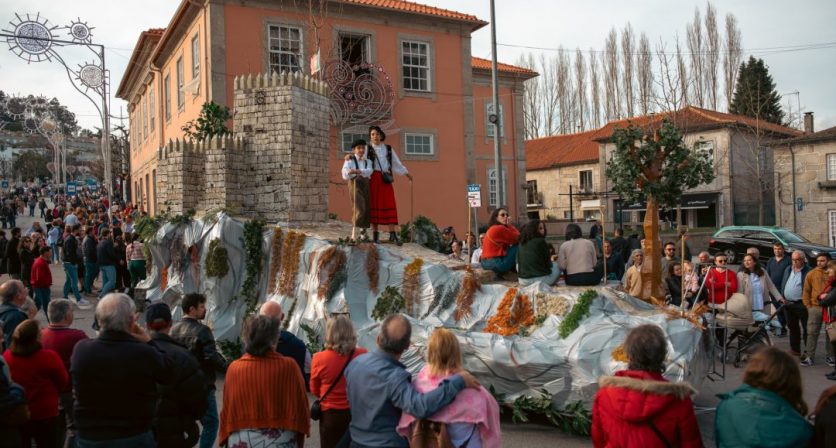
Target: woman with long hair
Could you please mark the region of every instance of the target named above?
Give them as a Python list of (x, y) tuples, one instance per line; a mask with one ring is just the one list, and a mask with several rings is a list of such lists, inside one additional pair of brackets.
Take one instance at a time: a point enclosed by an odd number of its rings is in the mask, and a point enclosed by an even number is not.
[(576, 224), (572, 223), (566, 227), (566, 241), (561, 244), (558, 253), (558, 265), (566, 274), (566, 284), (574, 286), (591, 286), (599, 284), (603, 276), (603, 264), (598, 264), (596, 248), (592, 241), (582, 238), (581, 228)]
[(223, 394), (223, 407), (220, 417), (220, 445), (232, 447), (239, 446), (269, 446), (275, 448), (302, 448), (310, 429), (309, 407), (303, 377), (297, 365), (291, 358), (280, 355), (274, 351), (279, 339), (279, 320), (264, 316), (254, 316), (245, 321), (242, 333), (246, 353), (241, 358), (231, 363), (227, 371)]
[(527, 223), (520, 234), (518, 256), (518, 266), (519, 282), (521, 286), (527, 286), (539, 282), (550, 286), (555, 284), (559, 278), (560, 272), (557, 262), (557, 257), (549, 254), (549, 245), (546, 241), (546, 223), (535, 218)]
[(812, 436), (812, 426), (804, 419), (809, 409), (803, 398), (801, 374), (797, 359), (779, 348), (768, 346), (759, 351), (749, 359), (744, 373), (743, 384), (733, 391), (718, 396), (722, 399), (716, 410), (715, 419), (716, 440), (717, 446), (750, 447), (768, 446), (773, 447), (805, 447)]
[(23, 387), (27, 398), (30, 412), (30, 420), (23, 425), (21, 432), (22, 446), (29, 447), (33, 439), (38, 448), (58, 446), (58, 436), (59, 394), (68, 385), (69, 377), (65, 367), (58, 354), (51, 350), (43, 349), (40, 342), (41, 332), (37, 320), (28, 319), (22, 322), (15, 328), (11, 344), (3, 355), (11, 373), (11, 380)]
[[(827, 285), (825, 289), (818, 298), (818, 302), (822, 307), (823, 322), (825, 326), (825, 330), (834, 353), (836, 353), (836, 339), (830, 336), (836, 329), (836, 259), (828, 261), (826, 270), (828, 275)], [(836, 366), (834, 370), (826, 374), (826, 377), (831, 380), (836, 380)]]
[(830, 448), (836, 446), (836, 386), (832, 386), (824, 391), (820, 396), (811, 415), (809, 417), (814, 423), (814, 431), (813, 438), (809, 446), (812, 448)]
[[(755, 255), (748, 254), (743, 257), (743, 264), (737, 275), (738, 291), (745, 295), (752, 304), (752, 310), (753, 318), (757, 321), (767, 321), (768, 315), (763, 312), (765, 305), (769, 303), (770, 294), (775, 300), (781, 300), (783, 297), (772, 282), (769, 275), (760, 266)], [(773, 324), (780, 326), (778, 320), (774, 319)]]
[(372, 125), (369, 129), (369, 145), (366, 156), (372, 163), (373, 169), (370, 180), (370, 219), (373, 231), (373, 239), (374, 243), (379, 243), (379, 225), (387, 225), (389, 230), (389, 241), (400, 245), (395, 228), (398, 223), (397, 206), (393, 186), (394, 174), (406, 176), (411, 182), (413, 178), (390, 145), (384, 144), (386, 135), (380, 127)]
[(519, 230), (512, 225), (512, 220), (507, 208), (499, 207), (491, 213), (485, 238), (483, 242), (480, 262), (483, 269), (490, 270), (501, 276), (514, 270), (518, 248)]
[(672, 383), (663, 377), (667, 352), (667, 340), (661, 328), (655, 325), (645, 324), (634, 328), (628, 333), (623, 345), (628, 359), (628, 369), (616, 372), (614, 376), (605, 376), (599, 379), (599, 389), (594, 399), (592, 411), (592, 439), (594, 447), (703, 447), (691, 397), (697, 391), (687, 383)]
[[(433, 422), (444, 423), (453, 446), (465, 448), (482, 447), (486, 448), (501, 447), (499, 407), (493, 396), (482, 386), (477, 390), (469, 388), (459, 392), (454, 401), (426, 420)], [(455, 334), (446, 328), (438, 328), (431, 334), (427, 343), (426, 364), (412, 384), (419, 393), (427, 393), (437, 388), (442, 381), (463, 370), (463, 364), (460, 345)], [(414, 434), (417, 424), (422, 424), (411, 415), (403, 413), (397, 428), (400, 434), (407, 437)]]
[(367, 352), (363, 347), (357, 347), (357, 336), (351, 320), (346, 315), (338, 315), (327, 320), (326, 327), (324, 350), (313, 355), (311, 363), (310, 390), (320, 401), (322, 416), (319, 426), (321, 448), (334, 448), (348, 430), (351, 418), (344, 374), (345, 367), (356, 357)]

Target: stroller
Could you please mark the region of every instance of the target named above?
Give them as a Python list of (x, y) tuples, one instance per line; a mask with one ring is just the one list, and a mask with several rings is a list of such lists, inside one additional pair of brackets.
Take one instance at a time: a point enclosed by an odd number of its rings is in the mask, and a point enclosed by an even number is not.
[(726, 362), (731, 359), (735, 367), (739, 367), (741, 362), (745, 362), (749, 355), (755, 352), (764, 346), (772, 346), (772, 341), (768, 330), (772, 321), (778, 316), (784, 305), (773, 300), (766, 303), (775, 306), (775, 311), (764, 320), (756, 320), (751, 317), (751, 308), (748, 312), (750, 318), (745, 320), (737, 318), (732, 319), (724, 318), (720, 312), (717, 316), (717, 328), (723, 330), (724, 338), (717, 338)]

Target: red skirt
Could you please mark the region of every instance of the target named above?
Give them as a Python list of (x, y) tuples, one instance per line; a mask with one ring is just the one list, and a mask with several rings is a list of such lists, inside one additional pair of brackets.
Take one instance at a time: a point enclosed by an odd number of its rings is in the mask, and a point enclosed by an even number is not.
[(397, 207), (394, 192), (393, 184), (388, 184), (384, 182), (380, 171), (373, 171), (370, 181), (370, 220), (372, 224), (394, 225), (398, 225)]

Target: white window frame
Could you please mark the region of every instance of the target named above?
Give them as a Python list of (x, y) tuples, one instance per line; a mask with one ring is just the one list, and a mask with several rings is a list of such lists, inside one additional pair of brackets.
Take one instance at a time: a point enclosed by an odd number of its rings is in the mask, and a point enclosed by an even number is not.
[[(303, 70), (304, 48), (304, 33), (301, 27), (284, 24), (267, 24), (266, 46), (267, 52), (267, 62), (270, 72), (278, 72), (287, 71), (291, 73)], [(298, 32), (298, 54), (291, 49), (282, 48), (284, 43), (281, 34), (282, 29), (288, 29), (288, 35), (287, 42), (291, 43), (295, 40), (290, 37), (290, 31)], [(296, 58), (297, 63), (295, 67), (288, 65), (287, 70), (282, 69), (281, 55), (288, 55)], [(271, 36), (272, 29), (278, 29), (279, 37), (275, 38)], [(278, 55), (279, 62), (275, 65), (272, 61), (272, 55)], [(274, 50), (273, 41), (277, 41), (278, 45), (276, 50)]]
[(156, 129), (155, 124), (156, 126), (155, 101), (155, 93), (153, 85), (149, 91), (148, 102), (149, 100), (149, 134), (154, 133)]
[[(434, 134), (418, 133), (404, 133), (404, 155), (423, 157), (431, 157), (435, 155)], [(429, 152), (415, 152), (410, 150), (410, 138), (412, 138), (414, 143), (414, 138), (428, 138), (429, 148)], [(419, 145), (424, 146), (424, 144), (422, 143)]]
[(171, 114), (170, 101), (171, 100), (170, 93), (170, 73), (166, 73), (163, 79), (164, 107), (164, 111), (165, 119), (166, 123), (170, 122), (171, 118)]
[(506, 202), (508, 195), (507, 184), (508, 186), (507, 178), (508, 180), (506, 167), (502, 167), (503, 191), (502, 203), (497, 205), (496, 200), (497, 196), (496, 185), (496, 172), (495, 168), (489, 168), (487, 173), (488, 183), (488, 199), (489, 207), (496, 208), (503, 205), (507, 206)]
[(176, 60), (177, 95), (177, 101), (178, 111), (183, 111), (185, 104), (185, 96), (184, 87), (185, 83), (184, 78), (184, 64), (182, 55)]
[(195, 33), (191, 40), (191, 57), (192, 67), (191, 69), (192, 79), (197, 78), (200, 74), (200, 53), (199, 34)]
[(828, 225), (830, 245), (832, 247), (836, 247), (836, 210), (828, 210)]
[(144, 141), (148, 138), (148, 130), (147, 101), (147, 97), (145, 97), (141, 100), (142, 108), (141, 106), (142, 112), (141, 111), (142, 119), (142, 124), (141, 133), (142, 137), (141, 140)]
[(712, 140), (704, 140), (694, 143), (694, 152), (703, 152), (709, 155), (708, 161), (713, 167), (714, 165), (717, 152), (715, 142)]
[(341, 131), (340, 136), (341, 142), (340, 151), (343, 153), (351, 153), (353, 148), (352, 149), (351, 145), (355, 139), (361, 138), (364, 140), (368, 141), (368, 137), (365, 133), (361, 132)]
[[(578, 177), (579, 182), (578, 186), (581, 191), (589, 190), (590, 192), (594, 190), (594, 185), (593, 170), (589, 169), (590, 170), (579, 170), (578, 173), (579, 179)], [(589, 176), (589, 184), (586, 189), (583, 183), (584, 174), (589, 173), (588, 178)]]
[[(402, 87), (405, 91), (424, 92), (431, 92), (433, 87), (431, 74), (432, 66), (431, 62), (432, 58), (430, 42), (415, 40), (407, 40), (401, 40), (401, 69)], [(414, 57), (412, 56), (424, 57), (427, 65), (423, 66), (418, 64), (407, 63), (405, 59)], [(408, 70), (415, 69), (420, 71), (424, 71), (424, 76), (409, 76), (404, 73)], [(413, 44), (425, 48), (425, 54), (413, 54), (412, 49)], [(420, 85), (422, 80), (426, 82), (426, 88), (421, 90)], [(412, 87), (413, 83), (418, 81), (418, 88)], [(407, 86), (408, 79), (410, 85), (411, 86)]]
[(829, 181), (836, 181), (836, 154), (832, 153), (826, 155), (826, 179)]
[[(490, 115), (494, 113), (493, 110), (493, 102), (487, 102), (485, 106), (485, 116), (486, 136), (489, 138), (494, 138), (494, 133), (495, 125), (489, 121)], [(505, 138), (504, 127), (504, 106), (500, 101), (499, 110), (499, 118), (500, 138)]]

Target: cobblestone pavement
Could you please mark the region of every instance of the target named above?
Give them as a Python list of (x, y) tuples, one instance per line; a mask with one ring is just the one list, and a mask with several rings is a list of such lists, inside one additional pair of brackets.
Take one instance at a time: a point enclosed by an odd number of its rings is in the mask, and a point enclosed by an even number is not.
[[(504, 447), (536, 448), (557, 446), (570, 448), (593, 446), (589, 438), (565, 434), (550, 426), (531, 424), (515, 424), (503, 418), (502, 429)], [(718, 404), (717, 394), (731, 390), (739, 386), (742, 380), (743, 366), (736, 368), (730, 364), (726, 364), (725, 378), (716, 377), (712, 380), (706, 377), (698, 386), (699, 394), (694, 400), (698, 413), (698, 420), (705, 444), (709, 447), (714, 447), (714, 407)], [(804, 384), (804, 397), (809, 406), (813, 406), (822, 391), (836, 383), (825, 379), (824, 374), (833, 369), (824, 364), (824, 334), (819, 339), (816, 363), (813, 367), (801, 367)], [(95, 333), (92, 328), (93, 318), (93, 309), (87, 310), (76, 309), (74, 327), (84, 330), (90, 337), (94, 337)], [(53, 278), (52, 298), (62, 297), (65, 275), (61, 265), (51, 265)], [(306, 442), (306, 447), (319, 447), (318, 422), (312, 422), (311, 436)], [(18, 217), (17, 224), (24, 231), (30, 227), (34, 219), (26, 217)], [(773, 338), (773, 344), (788, 351), (789, 343), (788, 338)], [(223, 377), (220, 376), (217, 383), (218, 388), (217, 393), (219, 409), (222, 405), (223, 385)], [(45, 314), (40, 313), (37, 319), (46, 326)], [(93, 290), (98, 290), (100, 286), (98, 280)], [(717, 370), (721, 369), (721, 365), (717, 363)], [(96, 299), (87, 299), (94, 303)]]

